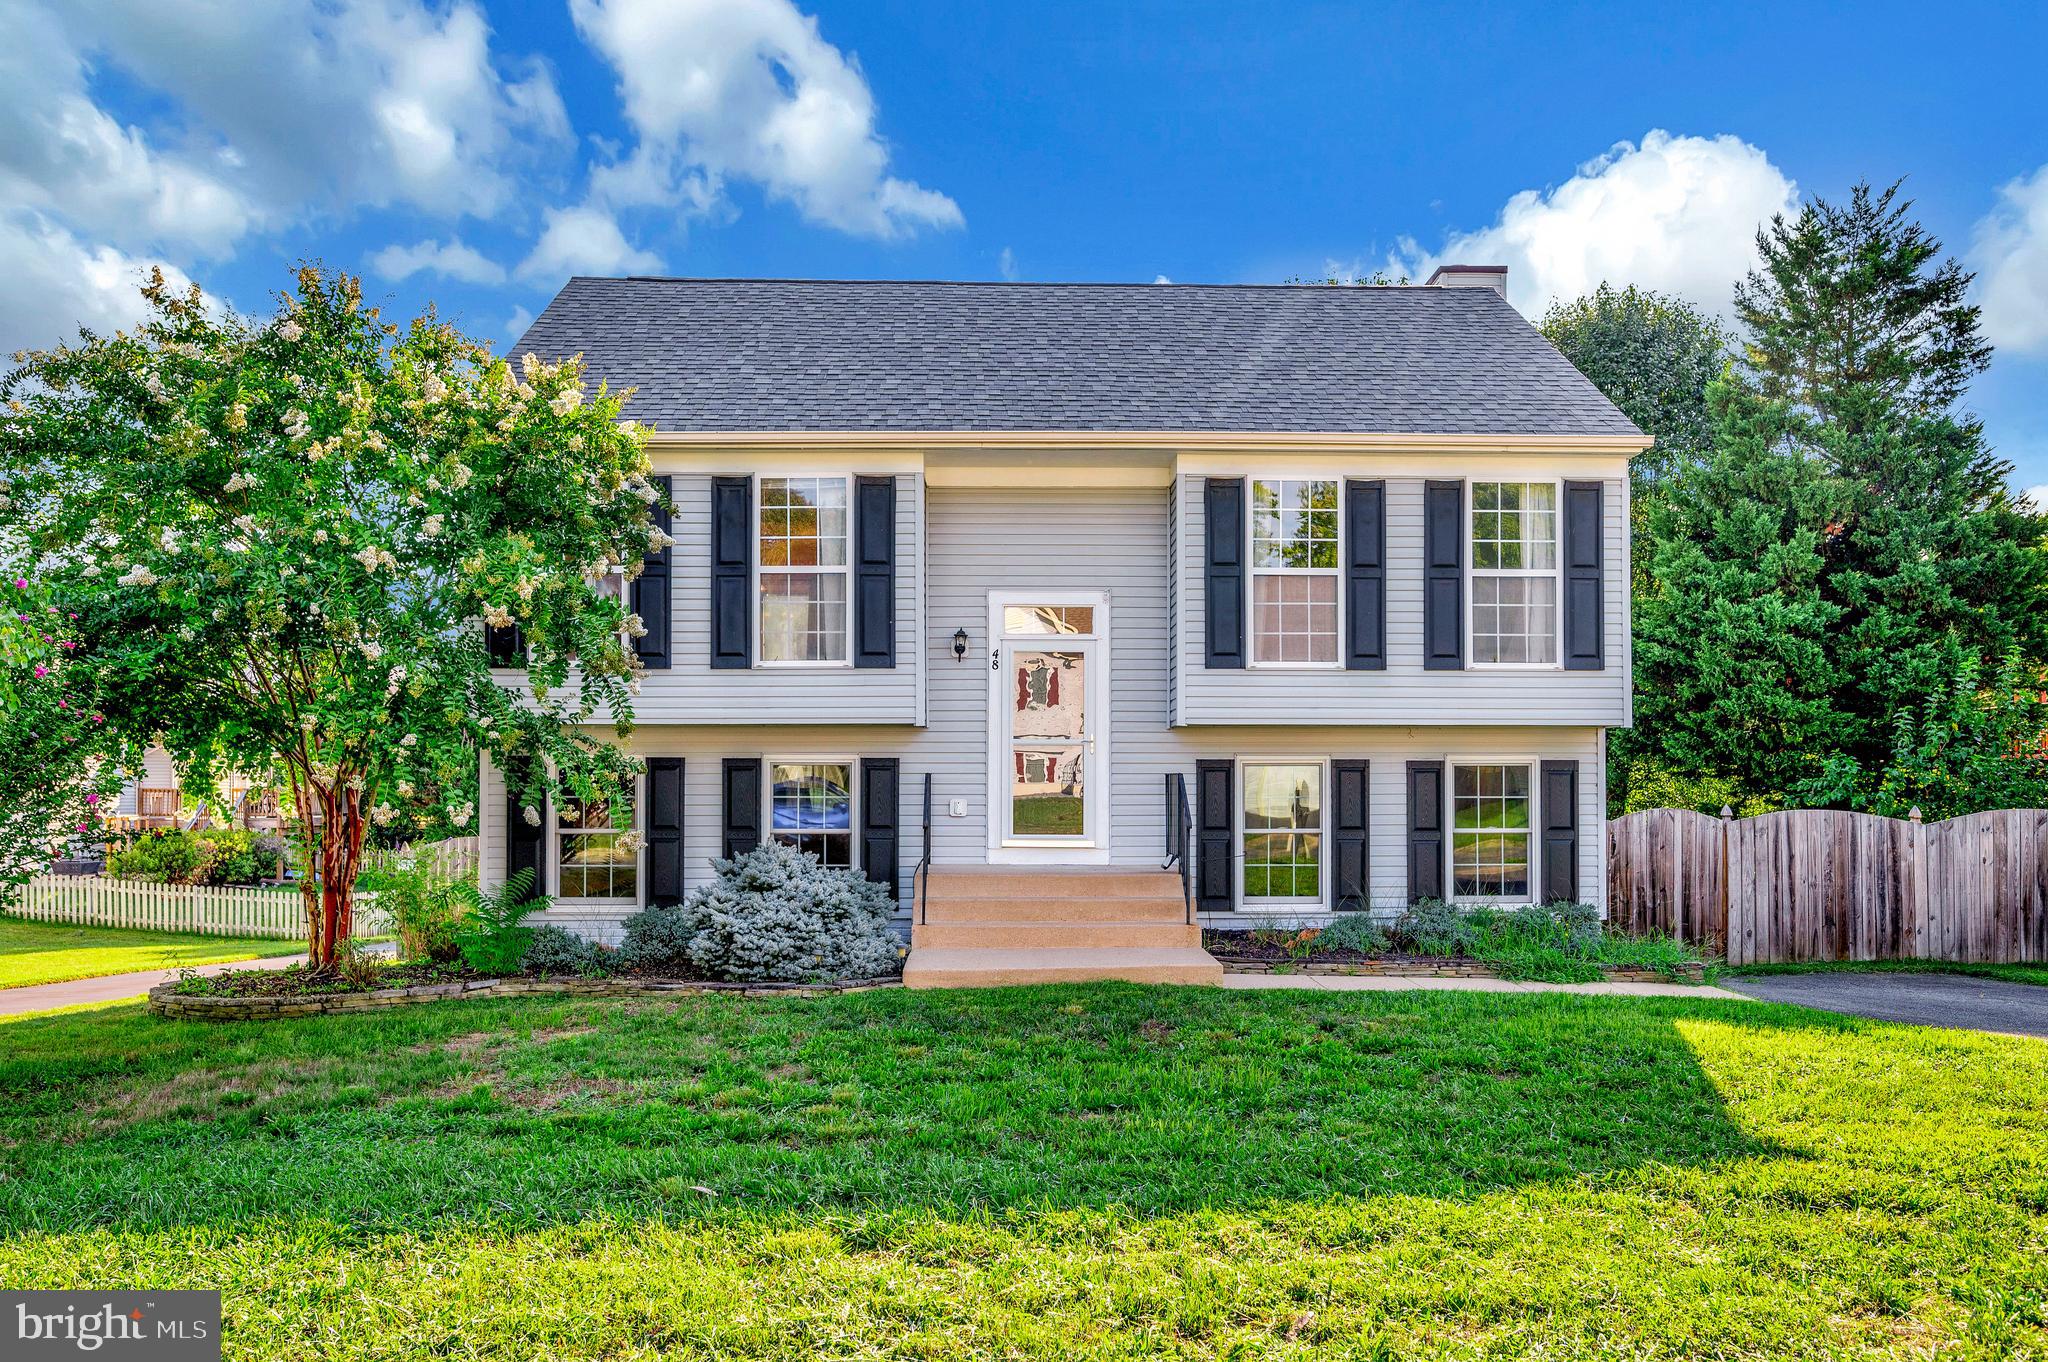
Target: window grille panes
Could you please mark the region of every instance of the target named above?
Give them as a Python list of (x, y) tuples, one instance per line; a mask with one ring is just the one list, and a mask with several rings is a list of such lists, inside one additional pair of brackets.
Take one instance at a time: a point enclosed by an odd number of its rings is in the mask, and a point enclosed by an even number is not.
[(602, 802), (584, 804), (571, 801), (558, 807), (558, 896), (565, 899), (637, 900), (637, 852), (620, 847), (620, 840), (632, 825), (631, 814), (617, 821), (625, 825), (615, 828), (612, 807)]
[(772, 839), (816, 856), (823, 865), (844, 868), (853, 866), (853, 770), (849, 763), (796, 763), (770, 762), (770, 827)]
[(1478, 483), (1473, 486), (1472, 553), (1472, 644), (1475, 663), (1554, 664), (1557, 659), (1558, 589), (1557, 492), (1554, 483)]
[(845, 478), (763, 478), (759, 519), (760, 628), (762, 662), (844, 662), (849, 658), (848, 580), (849, 569), (848, 484)]
[(1338, 660), (1339, 544), (1338, 481), (1322, 479), (1253, 480), (1251, 520), (1254, 661), (1269, 663), (1333, 664)]
[(1243, 769), (1243, 805), (1242, 890), (1246, 900), (1322, 900), (1321, 856), (1322, 844), (1322, 765), (1306, 764), (1246, 764)]
[(1526, 899), (1530, 893), (1531, 799), (1532, 769), (1526, 765), (1479, 765), (1455, 767), (1453, 786), (1452, 880), (1455, 898)]

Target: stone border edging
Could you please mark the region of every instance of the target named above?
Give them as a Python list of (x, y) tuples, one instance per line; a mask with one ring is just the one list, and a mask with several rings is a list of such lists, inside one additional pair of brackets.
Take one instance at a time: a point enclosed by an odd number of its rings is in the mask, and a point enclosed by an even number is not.
[(274, 996), (242, 996), (176, 993), (176, 981), (159, 984), (148, 992), (148, 1009), (154, 1015), (167, 1018), (227, 1021), (258, 1020), (372, 1010), (451, 999), (523, 996), (628, 997), (668, 994), (697, 995), (727, 993), (753, 997), (818, 997), (902, 986), (899, 977), (889, 977), (818, 984), (726, 983), (711, 981), (612, 979), (487, 979), (416, 985), (365, 992)]
[[(1278, 961), (1221, 955), (1211, 952), (1230, 974), (1271, 974), (1280, 973), (1324, 976), (1504, 979), (1497, 970), (1474, 962), (1453, 961), (1440, 964), (1434, 963), (1372, 961), (1321, 963)], [(1659, 971), (1626, 967), (1601, 967), (1602, 982), (1643, 983), (1674, 983), (1673, 978)], [(1679, 972), (1681, 982), (1704, 984), (1704, 966), (1687, 966)]]

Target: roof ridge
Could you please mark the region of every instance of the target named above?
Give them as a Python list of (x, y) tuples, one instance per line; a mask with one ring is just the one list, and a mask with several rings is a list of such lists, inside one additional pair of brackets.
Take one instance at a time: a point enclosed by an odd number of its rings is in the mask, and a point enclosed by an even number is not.
[(1346, 291), (1427, 292), (1431, 294), (1475, 293), (1481, 290), (1432, 288), (1421, 284), (1327, 283), (1246, 283), (1055, 280), (981, 280), (889, 278), (830, 278), (783, 276), (680, 276), (646, 275), (603, 276), (575, 275), (568, 282), (698, 283), (856, 285), (911, 285), (933, 287), (1043, 288), (1196, 289), (1243, 291)]

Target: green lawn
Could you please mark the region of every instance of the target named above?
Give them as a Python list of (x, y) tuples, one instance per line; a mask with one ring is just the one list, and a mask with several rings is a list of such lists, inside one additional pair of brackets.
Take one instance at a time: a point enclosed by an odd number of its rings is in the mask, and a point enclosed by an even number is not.
[(1832, 972), (1865, 973), (1908, 972), (1915, 973), (1945, 973), (2048, 986), (2048, 965), (2033, 964), (1962, 963), (1937, 960), (1881, 960), (1850, 962), (1815, 962), (1747, 965), (1727, 968), (1726, 973), (1739, 976)]
[(12, 919), (0, 915), (0, 988), (46, 983), (124, 973), (292, 954), (303, 947), (288, 941), (79, 926)]
[(473, 1002), (271, 1024), (158, 1023), (132, 1008), (0, 1024), (0, 1280), (11, 1287), (214, 1286), (225, 1291), (230, 1358), (641, 1358), (2030, 1357), (2048, 1356), (2048, 1045), (1713, 1000), (1428, 993), (1329, 994), (1092, 986), (969, 993), (876, 992), (827, 999)]

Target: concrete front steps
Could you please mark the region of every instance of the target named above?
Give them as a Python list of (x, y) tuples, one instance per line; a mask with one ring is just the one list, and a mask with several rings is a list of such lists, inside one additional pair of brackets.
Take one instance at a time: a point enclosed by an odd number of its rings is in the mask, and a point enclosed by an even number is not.
[(1220, 985), (1223, 966), (1200, 948), (1200, 928), (1188, 922), (1179, 874), (1144, 870), (933, 866), (925, 875), (922, 919), (913, 924), (911, 953), (904, 965), (904, 984), (912, 988), (966, 987), (1107, 980)]

